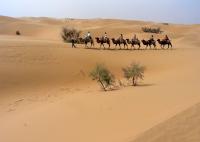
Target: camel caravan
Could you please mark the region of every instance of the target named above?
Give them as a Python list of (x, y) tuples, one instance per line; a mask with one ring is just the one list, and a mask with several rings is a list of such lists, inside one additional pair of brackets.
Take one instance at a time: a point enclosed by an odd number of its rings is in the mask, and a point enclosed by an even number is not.
[[(165, 47), (166, 45), (168, 50), (171, 47), (172, 50), (172, 45), (171, 41), (166, 34), (163, 39), (159, 39), (155, 40), (153, 35), (151, 35), (150, 39), (146, 40), (139, 40), (135, 33), (132, 39), (124, 39), (123, 34), (120, 34), (120, 37), (116, 39), (115, 38), (111, 38), (111, 39), (108, 37), (106, 31), (104, 35), (105, 36), (99, 37), (95, 37), (96, 43), (100, 45), (100, 50), (103, 46), (104, 49), (111, 49), (111, 42), (115, 47), (116, 50), (118, 46), (120, 50), (121, 48), (129, 50), (129, 45), (131, 45), (131, 49), (135, 49), (140, 50), (143, 43), (145, 49), (157, 49), (156, 47), (156, 43), (160, 44), (161, 49), (166, 49)], [(88, 32), (85, 36), (84, 38), (74, 38), (71, 40), (72, 46), (72, 48), (76, 48), (75, 43), (85, 44), (85, 48), (90, 48), (94, 47), (94, 41), (93, 37), (92, 37), (90, 32)], [(89, 44), (90, 46), (87, 45)], [(106, 43), (106, 47), (105, 45)], [(138, 48), (135, 48), (136, 47)]]

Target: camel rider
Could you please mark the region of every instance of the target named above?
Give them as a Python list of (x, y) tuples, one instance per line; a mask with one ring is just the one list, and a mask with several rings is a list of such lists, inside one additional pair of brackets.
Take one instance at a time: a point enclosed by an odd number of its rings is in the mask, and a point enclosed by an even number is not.
[(154, 41), (154, 36), (152, 35), (151, 34), (150, 41)]
[(107, 39), (107, 33), (105, 31), (104, 38)]
[(138, 39), (135, 33), (134, 36), (132, 40), (135, 41)]
[(164, 40), (166, 41), (170, 41), (167, 35), (165, 35)]
[(92, 39), (91, 38), (91, 34), (88, 30), (87, 36), (86, 34), (86, 38)]
[(103, 37), (105, 41), (106, 41), (108, 37), (107, 38), (107, 33), (105, 31), (104, 37)]
[(122, 43), (123, 39), (123, 34), (121, 34), (119, 38), (119, 39)]

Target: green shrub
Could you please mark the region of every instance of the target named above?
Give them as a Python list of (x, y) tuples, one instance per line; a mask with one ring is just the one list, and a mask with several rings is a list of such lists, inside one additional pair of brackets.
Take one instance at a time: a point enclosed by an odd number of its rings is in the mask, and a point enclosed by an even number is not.
[(100, 83), (100, 84), (104, 90), (105, 91), (107, 91), (107, 88), (111, 86), (112, 86), (115, 81), (114, 82), (114, 77), (112, 73), (103, 65), (101, 64), (97, 64), (95, 68), (90, 72), (90, 77), (94, 80), (95, 80)]
[(76, 40), (80, 37), (81, 31), (78, 30), (73, 28), (63, 27), (61, 35), (64, 42), (68, 42), (68, 43), (72, 41), (73, 40), (71, 39)]
[(161, 31), (160, 27), (156, 28), (144, 27), (142, 27), (142, 31), (148, 33), (154, 33), (159, 34), (163, 31)]
[(138, 85), (137, 84), (138, 79), (143, 79), (144, 75), (145, 67), (137, 63), (132, 63), (131, 65), (127, 67), (122, 69), (124, 73), (124, 77), (129, 80), (132, 79), (132, 85), (134, 86)]
[(162, 23), (163, 25), (167, 25), (168, 27), (169, 23)]

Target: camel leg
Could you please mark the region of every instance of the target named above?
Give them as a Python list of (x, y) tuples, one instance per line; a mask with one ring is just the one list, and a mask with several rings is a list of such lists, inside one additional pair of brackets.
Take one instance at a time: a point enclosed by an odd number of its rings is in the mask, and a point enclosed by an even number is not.
[(140, 50), (140, 45), (138, 43), (138, 50)]
[(171, 48), (172, 50), (172, 44), (170, 42)]
[(131, 43), (131, 51), (133, 49), (133, 45)]
[(128, 46), (125, 44), (124, 45), (124, 50), (126, 46), (127, 46), (127, 50), (128, 50)]
[(171, 45), (171, 50), (172, 48), (172, 44), (170, 42), (168, 45), (168, 49)]

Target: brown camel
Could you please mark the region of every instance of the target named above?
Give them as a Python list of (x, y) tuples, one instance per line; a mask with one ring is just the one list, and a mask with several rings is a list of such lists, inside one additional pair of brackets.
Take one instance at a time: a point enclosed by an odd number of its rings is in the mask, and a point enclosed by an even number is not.
[(134, 45), (138, 45), (139, 46), (138, 51), (140, 49), (141, 45), (140, 40), (136, 39), (138, 40), (135, 40), (131, 39), (133, 40), (126, 39), (128, 44), (131, 44), (131, 48), (132, 46), (134, 49)]
[(118, 44), (121, 50), (121, 44), (125, 45), (124, 46), (124, 50), (126, 46), (128, 50), (128, 45), (126, 41), (127, 40), (121, 39), (123, 40), (112, 38), (112, 41), (115, 46), (115, 48), (116, 48)]
[(100, 45), (100, 49), (102, 45), (104, 48), (105, 49), (104, 43), (108, 44), (110, 49), (110, 40), (111, 39), (107, 38), (106, 39), (102, 37), (102, 38), (97, 37), (95, 38), (98, 44), (99, 42)]
[(159, 39), (157, 40), (159, 44), (160, 44), (162, 49), (164, 49), (165, 45), (168, 45), (168, 48), (166, 49), (169, 49), (170, 45), (172, 50), (172, 44), (170, 40), (161, 40)]

